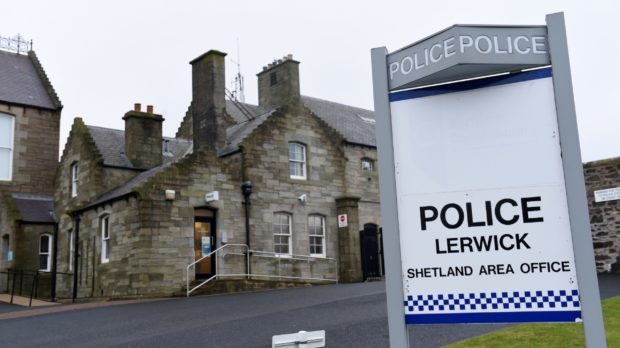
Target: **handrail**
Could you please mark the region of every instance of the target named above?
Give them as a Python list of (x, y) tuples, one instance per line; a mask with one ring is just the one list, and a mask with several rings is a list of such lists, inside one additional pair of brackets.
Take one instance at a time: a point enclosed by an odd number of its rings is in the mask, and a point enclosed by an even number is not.
[[(255, 250), (250, 250), (246, 244), (225, 244), (190, 264), (186, 268), (186, 290), (187, 298), (194, 291), (215, 279), (226, 277), (257, 277), (267, 278), (290, 279), (296, 279), (338, 282), (339, 265), (336, 258), (322, 257), (293, 254), (281, 254), (269, 251)], [(249, 268), (251, 255), (263, 258), (273, 258), (278, 260), (278, 275), (266, 274), (254, 274), (250, 273), (228, 274), (219, 274), (217, 266), (214, 275), (198, 284), (190, 289), (190, 269), (202, 261), (217, 254), (227, 247), (241, 247), (245, 249), (245, 253), (233, 252), (229, 255), (245, 256), (246, 260), (247, 271)], [(336, 278), (319, 278), (309, 277), (304, 277), (286, 276), (281, 274), (281, 260), (293, 260), (310, 262), (321, 261), (334, 262), (336, 269)]]
[[(209, 282), (213, 279), (217, 277), (217, 273), (203, 282), (194, 287), (195, 288), (190, 289), (190, 268), (194, 266), (198, 263), (215, 254), (227, 247), (242, 247), (246, 249), (246, 256), (248, 252), (248, 246), (245, 244), (225, 244), (190, 264), (186, 268), (186, 284), (187, 298), (194, 291)], [(248, 262), (249, 264), (249, 257), (247, 257)]]

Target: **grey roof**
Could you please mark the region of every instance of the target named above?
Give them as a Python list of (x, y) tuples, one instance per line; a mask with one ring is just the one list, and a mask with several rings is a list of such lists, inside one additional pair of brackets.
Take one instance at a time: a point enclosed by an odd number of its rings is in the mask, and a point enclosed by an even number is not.
[[(374, 113), (371, 111), (315, 98), (302, 96), (302, 102), (315, 114), (342, 135), (348, 142), (376, 147), (374, 125)], [(269, 110), (259, 106), (244, 103), (239, 106), (227, 99), (226, 111), (237, 123), (227, 129), (227, 147), (221, 151), (220, 155), (232, 152), (238, 149), (239, 144), (274, 113), (275, 109)], [(111, 200), (123, 197), (132, 193), (135, 188), (192, 151), (192, 141), (179, 138), (164, 138), (170, 140), (170, 145), (173, 156), (164, 158), (164, 164), (141, 173), (125, 183), (109, 191), (81, 210), (85, 210)], [(104, 164), (132, 168), (131, 164), (124, 153), (124, 131), (91, 126), (87, 126), (99, 150), (104, 158)], [(249, 120), (240, 109), (250, 113), (253, 118)]]
[[(345, 138), (347, 142), (376, 147), (375, 132), (375, 119), (373, 111), (311, 97), (302, 96), (302, 101), (304, 105), (336, 131)], [(262, 107), (244, 103), (240, 106), (251, 112), (250, 113), (256, 118), (250, 121), (239, 111), (239, 107), (227, 100), (227, 111), (237, 122), (237, 124), (227, 129), (227, 146), (221, 153), (227, 153), (236, 150), (239, 144), (261, 124), (272, 115), (274, 110), (268, 110)]]
[(162, 171), (173, 163), (169, 162), (162, 165), (140, 173), (136, 176), (125, 183), (105, 193), (97, 199), (80, 210), (86, 210), (92, 207), (98, 206), (100, 204), (114, 199), (123, 197), (133, 192), (134, 189), (154, 175)]
[(376, 147), (375, 132), (375, 117), (373, 111), (324, 100), (306, 96), (302, 96), (302, 101), (304, 105), (344, 137), (348, 142)]
[(21, 216), (21, 222), (38, 223), (53, 223), (55, 222), (52, 215), (53, 209), (53, 196), (21, 194), (13, 193), (12, 195), (15, 205)]
[[(124, 131), (94, 126), (87, 126), (88, 129), (97, 147), (103, 158), (104, 165), (136, 169), (125, 154), (125, 138)], [(174, 162), (185, 155), (191, 147), (191, 141), (179, 138), (162, 137), (169, 142), (170, 153), (166, 154), (163, 158), (164, 163)]]
[(244, 114), (242, 110), (244, 110), (252, 116), (250, 117), (256, 117), (264, 114), (270, 111), (270, 110), (260, 106), (249, 104), (237, 102), (236, 103), (232, 101), (227, 99), (226, 102), (226, 112), (234, 119), (237, 124), (242, 124), (248, 122), (248, 118)]
[(0, 50), (0, 101), (16, 104), (38, 107), (53, 110), (58, 108), (49, 94), (43, 78), (37, 71), (33, 63), (34, 55), (29, 56)]

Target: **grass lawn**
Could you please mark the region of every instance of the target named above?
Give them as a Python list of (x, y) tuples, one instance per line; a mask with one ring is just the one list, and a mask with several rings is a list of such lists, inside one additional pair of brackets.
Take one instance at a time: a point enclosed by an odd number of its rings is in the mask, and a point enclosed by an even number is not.
[[(509, 328), (485, 335), (459, 342), (448, 346), (452, 348), (463, 347), (517, 347), (521, 348), (526, 347), (556, 347), (560, 348), (571, 347), (585, 347), (583, 329), (582, 323), (563, 323), (561, 324), (524, 324)], [(606, 333), (607, 343), (609, 348), (620, 348), (620, 296), (606, 300), (602, 302)]]

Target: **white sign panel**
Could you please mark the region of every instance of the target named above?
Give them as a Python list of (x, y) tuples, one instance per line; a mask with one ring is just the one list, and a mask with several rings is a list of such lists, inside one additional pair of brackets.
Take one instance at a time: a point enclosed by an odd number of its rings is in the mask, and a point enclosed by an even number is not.
[(338, 215), (338, 227), (340, 228), (347, 227), (348, 225), (348, 218), (347, 214), (342, 214)]
[(214, 192), (210, 192), (205, 195), (205, 201), (208, 202), (215, 201), (219, 200), (219, 191), (212, 191)]
[(620, 200), (620, 187), (615, 187), (617, 188), (613, 188), (607, 189), (594, 191), (594, 198), (595, 202), (602, 202), (616, 200)]
[(554, 99), (551, 69), (544, 69), (528, 72), (423, 89), (398, 92), (390, 94), (404, 294), (405, 321), (410, 324), (509, 322), (551, 322), (574, 321), (581, 317), (580, 306)]

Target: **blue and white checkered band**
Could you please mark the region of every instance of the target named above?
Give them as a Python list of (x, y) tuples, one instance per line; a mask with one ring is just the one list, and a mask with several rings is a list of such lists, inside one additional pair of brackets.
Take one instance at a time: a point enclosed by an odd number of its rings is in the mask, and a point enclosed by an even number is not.
[(406, 314), (421, 314), (444, 313), (468, 311), (500, 312), (509, 311), (550, 310), (574, 310), (580, 308), (580, 303), (578, 290), (539, 290), (539, 291), (472, 293), (417, 295), (408, 295), (404, 305), (406, 309)]

